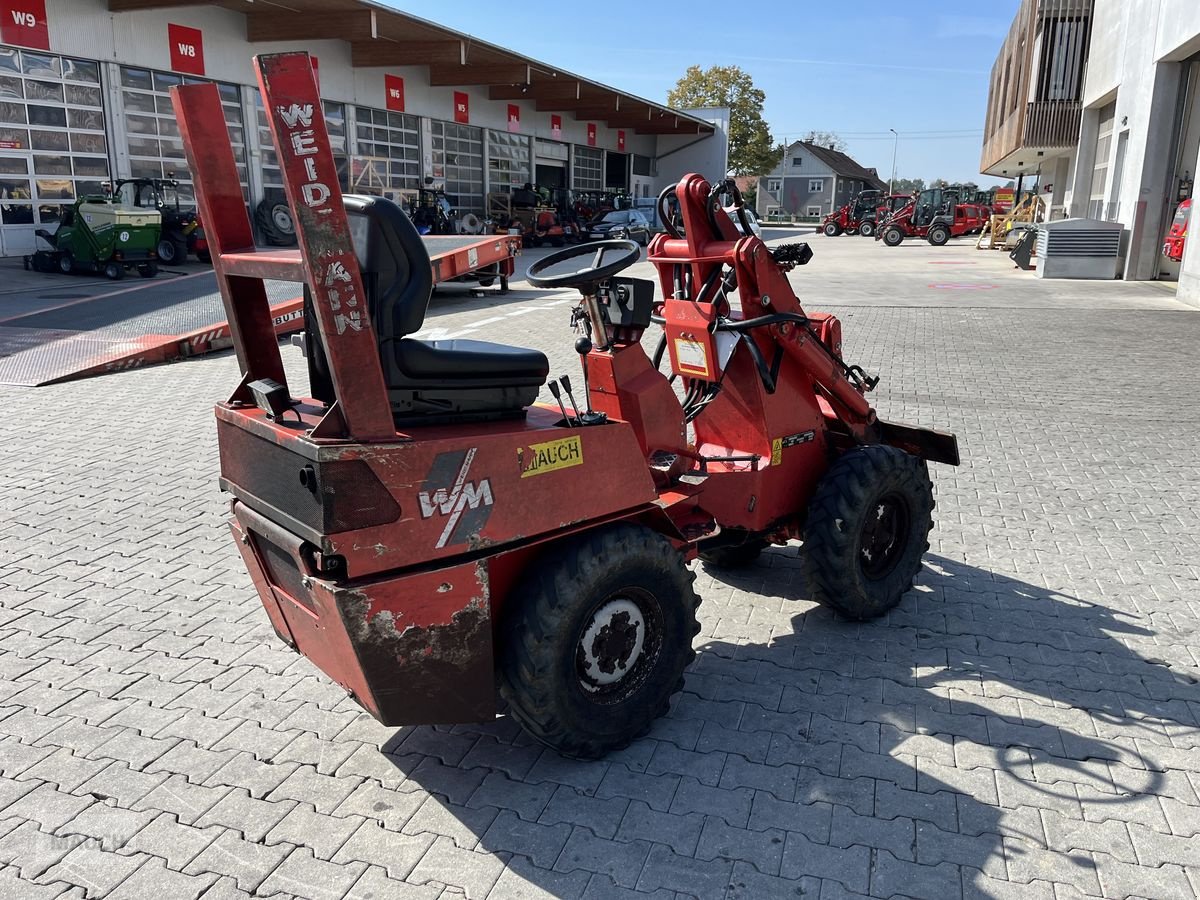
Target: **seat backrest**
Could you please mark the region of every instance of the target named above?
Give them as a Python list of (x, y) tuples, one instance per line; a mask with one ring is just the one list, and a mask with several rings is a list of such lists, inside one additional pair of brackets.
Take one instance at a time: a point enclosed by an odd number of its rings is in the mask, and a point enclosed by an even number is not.
[(421, 330), (433, 287), (432, 265), (425, 244), (411, 221), (398, 205), (387, 198), (361, 195), (344, 195), (344, 202), (372, 316), (380, 346)]

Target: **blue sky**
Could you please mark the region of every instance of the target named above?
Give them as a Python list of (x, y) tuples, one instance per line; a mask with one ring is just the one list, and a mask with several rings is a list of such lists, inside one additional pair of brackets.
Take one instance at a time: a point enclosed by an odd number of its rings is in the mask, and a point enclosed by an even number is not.
[(887, 177), (892, 167), (893, 140), (889, 127), (900, 131), (897, 176), (998, 183), (978, 174), (989, 71), (1019, 5), (1019, 0), (993, 0), (989, 3), (937, 0), (903, 3), (860, 0), (826, 3), (815, 0), (746, 4), (698, 0), (663, 4), (629, 0), (503, 3), (468, 0), (385, 0), (389, 5), (660, 103), (689, 65), (739, 64), (767, 94), (764, 114), (776, 138), (798, 139), (811, 129), (837, 131), (848, 140), (851, 156)]

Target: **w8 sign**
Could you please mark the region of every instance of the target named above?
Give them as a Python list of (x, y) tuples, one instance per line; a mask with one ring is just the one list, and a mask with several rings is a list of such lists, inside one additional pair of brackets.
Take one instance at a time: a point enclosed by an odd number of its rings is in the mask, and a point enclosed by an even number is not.
[(202, 76), (205, 74), (205, 69), (202, 32), (197, 29), (175, 24), (168, 24), (168, 39), (170, 47), (170, 64), (173, 71)]
[(44, 50), (50, 50), (50, 45), (45, 0), (0, 0), (0, 39), (3, 43)]

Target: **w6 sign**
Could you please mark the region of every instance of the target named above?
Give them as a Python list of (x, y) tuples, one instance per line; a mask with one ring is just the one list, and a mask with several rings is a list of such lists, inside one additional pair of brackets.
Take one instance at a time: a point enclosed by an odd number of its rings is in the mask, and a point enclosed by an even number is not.
[(205, 70), (202, 32), (197, 29), (175, 24), (168, 24), (168, 39), (170, 47), (170, 64), (173, 71), (202, 76), (205, 74)]
[(0, 39), (3, 43), (44, 50), (50, 49), (45, 0), (1, 0), (0, 5)]

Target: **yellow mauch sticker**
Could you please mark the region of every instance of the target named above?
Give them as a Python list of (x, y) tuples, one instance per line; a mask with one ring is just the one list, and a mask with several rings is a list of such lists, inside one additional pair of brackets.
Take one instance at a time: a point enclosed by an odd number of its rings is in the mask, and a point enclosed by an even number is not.
[(775, 438), (772, 441), (771, 466), (776, 466), (781, 464), (782, 456), (782, 438)]
[(572, 436), (567, 438), (531, 445), (526, 453), (522, 454), (522, 478), (534, 476), (583, 464), (584, 463), (580, 436)]

